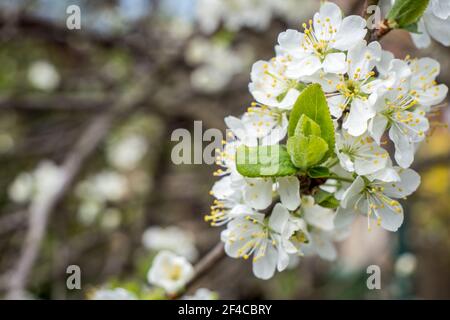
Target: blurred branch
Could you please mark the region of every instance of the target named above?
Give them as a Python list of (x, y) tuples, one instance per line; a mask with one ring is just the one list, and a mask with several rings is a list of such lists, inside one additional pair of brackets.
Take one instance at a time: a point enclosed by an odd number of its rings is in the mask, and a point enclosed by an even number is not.
[(181, 296), (185, 293), (202, 277), (211, 269), (223, 258), (225, 257), (224, 245), (223, 242), (220, 242), (210, 251), (195, 265), (194, 270), (194, 275), (188, 283), (186, 283), (184, 290), (179, 291), (179, 292), (170, 298), (175, 299), (182, 297)]
[(20, 226), (21, 226), (26, 224), (27, 212), (25, 209), (24, 211), (20, 211), (0, 216), (0, 235), (2, 235), (9, 232), (14, 230)]
[(10, 97), (0, 97), (0, 110), (9, 109), (29, 111), (36, 110), (41, 111), (46, 111), (50, 110), (55, 111), (99, 111), (109, 107), (109, 106), (113, 104), (113, 99), (107, 98), (89, 98), (73, 97), (64, 95), (36, 96), (30, 95), (32, 96)]
[(445, 154), (426, 159), (419, 161), (414, 165), (414, 169), (418, 171), (424, 171), (432, 167), (441, 165), (450, 166), (450, 152), (449, 154)]
[(83, 29), (83, 32), (73, 31), (69, 30), (65, 26), (46, 19), (33, 16), (22, 12), (17, 14), (13, 21), (9, 21), (4, 13), (0, 14), (0, 29), (4, 29), (5, 27), (12, 28), (11, 23), (18, 30), (27, 36), (40, 38), (44, 38), (56, 43), (62, 43), (72, 48), (72, 42), (79, 46), (79, 42), (84, 40), (95, 44), (106, 49), (117, 47), (125, 49), (136, 55), (143, 56), (148, 56), (149, 52), (146, 39), (139, 38), (128, 36), (109, 36)]
[(149, 82), (144, 80), (122, 94), (111, 109), (95, 117), (81, 136), (61, 166), (62, 174), (62, 178), (61, 187), (57, 190), (29, 208), (29, 226), (19, 259), (15, 267), (11, 270), (8, 286), (7, 297), (14, 299), (23, 297), (24, 290), (26, 286), (27, 281), (37, 257), (45, 232), (49, 217), (67, 193), (86, 160), (91, 156), (108, 132), (115, 120), (129, 112), (147, 98), (148, 90), (147, 86)]

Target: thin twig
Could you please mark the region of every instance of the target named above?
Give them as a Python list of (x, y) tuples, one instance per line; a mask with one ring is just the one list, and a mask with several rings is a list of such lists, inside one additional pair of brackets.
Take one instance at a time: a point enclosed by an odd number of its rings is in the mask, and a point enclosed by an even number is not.
[(41, 244), (44, 237), (49, 217), (56, 207), (63, 199), (80, 171), (82, 166), (96, 149), (108, 132), (115, 120), (126, 112), (142, 102), (146, 97), (148, 91), (146, 87), (147, 83), (143, 84), (137, 85), (124, 93), (113, 107), (107, 111), (95, 117), (69, 153), (61, 166), (61, 187), (57, 190), (36, 203), (30, 205), (29, 212), (29, 226), (19, 259), (15, 267), (10, 273), (7, 295), (7, 298), (13, 299), (22, 298), (26, 285), (27, 281), (38, 255)]
[(190, 280), (190, 281), (186, 283), (185, 288), (169, 298), (174, 299), (179, 298), (189, 290), (196, 282), (216, 265), (221, 259), (225, 257), (224, 244), (220, 241), (215, 247), (208, 252), (194, 267), (194, 276)]
[(25, 210), (21, 210), (23, 211), (20, 211), (3, 215), (0, 218), (0, 235), (2, 235), (9, 232), (14, 230), (21, 226), (25, 225), (26, 223), (27, 213), (29, 213)]

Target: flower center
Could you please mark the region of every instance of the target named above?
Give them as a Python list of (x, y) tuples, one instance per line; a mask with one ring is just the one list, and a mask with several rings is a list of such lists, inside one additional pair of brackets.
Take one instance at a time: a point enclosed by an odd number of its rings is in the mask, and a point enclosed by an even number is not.
[(178, 280), (181, 276), (182, 270), (180, 266), (179, 265), (175, 265), (168, 269), (167, 272), (168, 278), (174, 281)]

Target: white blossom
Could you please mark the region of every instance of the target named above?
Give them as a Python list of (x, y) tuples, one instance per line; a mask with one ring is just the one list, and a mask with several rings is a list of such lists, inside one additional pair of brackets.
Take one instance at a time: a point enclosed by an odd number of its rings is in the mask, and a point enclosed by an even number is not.
[(147, 275), (148, 283), (161, 287), (169, 294), (174, 294), (179, 290), (191, 279), (194, 274), (194, 268), (188, 261), (186, 258), (179, 256), (169, 251), (164, 250), (159, 252), (157, 256), (154, 258), (153, 263)]
[(305, 227), (304, 226), (301, 219), (291, 216), (288, 210), (280, 204), (276, 204), (268, 220), (261, 214), (236, 218), (228, 223), (227, 229), (222, 232), (221, 237), (222, 241), (225, 242), (225, 252), (230, 256), (236, 258), (242, 258), (246, 259), (253, 255), (253, 271), (256, 277), (263, 279), (268, 279), (272, 277), (276, 269), (280, 271), (284, 270), (289, 264), (289, 255), (298, 252), (298, 248), (294, 244), (295, 233)]
[(365, 20), (358, 16), (350, 16), (343, 19), (340, 8), (335, 3), (325, 2), (321, 7), (319, 12), (314, 15), (314, 19), (309, 21), (309, 25), (303, 23), (304, 33), (291, 29), (280, 34), (278, 38), (279, 49), (288, 59), (292, 59), (292, 62), (288, 68), (287, 73), (288, 77), (298, 78), (312, 75), (321, 69), (325, 72), (329, 73), (344, 74), (347, 69), (346, 56), (344, 52), (335, 52), (335, 50), (349, 50), (362, 40), (367, 32)]
[(119, 288), (109, 289), (102, 288), (94, 291), (89, 297), (90, 300), (137, 300), (137, 298), (135, 294), (123, 288)]
[(126, 136), (110, 146), (107, 153), (108, 160), (112, 165), (118, 169), (125, 170), (131, 170), (137, 167), (139, 163), (145, 155), (148, 149), (148, 143), (146, 139), (142, 135), (134, 134)]
[(431, 43), (431, 38), (446, 46), (450, 46), (450, 4), (448, 0), (430, 0), (429, 4), (423, 16), (418, 23), (418, 33), (410, 33), (415, 44), (419, 48), (423, 48), (428, 47)]
[(403, 221), (403, 209), (399, 202), (393, 199), (401, 199), (413, 193), (418, 187), (420, 183), (420, 176), (414, 171), (410, 169), (403, 169), (398, 167), (396, 168), (401, 180), (398, 182), (388, 183), (377, 180), (370, 182), (361, 177), (357, 177), (345, 193), (340, 206), (337, 211), (336, 216), (334, 221), (337, 227), (342, 227), (348, 225), (353, 221), (357, 214), (361, 214), (367, 216), (368, 225), (369, 231), (371, 227), (370, 223), (372, 219), (376, 220), (378, 225), (389, 231), (396, 231), (401, 225)]
[(193, 235), (186, 231), (177, 227), (173, 226), (165, 228), (155, 226), (146, 229), (142, 236), (142, 244), (148, 249), (156, 251), (167, 250), (176, 253), (176, 254), (184, 257), (190, 261), (194, 261), (198, 256), (198, 252), (196, 248)]
[(55, 66), (47, 61), (35, 61), (30, 67), (28, 71), (28, 79), (31, 84), (36, 88), (45, 91), (52, 91), (56, 89), (60, 82), (60, 76)]

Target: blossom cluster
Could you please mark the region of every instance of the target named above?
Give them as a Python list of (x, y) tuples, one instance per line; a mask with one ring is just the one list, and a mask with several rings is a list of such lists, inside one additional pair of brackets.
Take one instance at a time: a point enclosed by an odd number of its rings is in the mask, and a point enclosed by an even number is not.
[[(326, 2), (308, 23), (304, 23), (302, 31), (289, 29), (279, 35), (274, 57), (268, 61), (258, 61), (252, 66), (249, 91), (256, 100), (240, 118), (232, 116), (224, 118), (230, 132), (222, 150), (218, 150), (217, 164), (221, 167), (214, 174), (220, 177), (210, 192), (215, 198), (210, 214), (204, 218), (214, 226), (227, 225), (221, 236), (227, 254), (234, 258), (252, 258), (254, 276), (263, 279), (271, 278), (276, 270), (282, 271), (299, 256), (316, 254), (331, 261), (337, 257), (333, 242), (348, 236), (351, 223), (357, 215), (366, 216), (369, 231), (374, 224), (390, 231), (396, 231), (403, 223), (403, 209), (399, 201), (413, 193), (420, 185), (420, 176), (410, 168), (419, 145), (425, 138), (430, 125), (426, 115), (446, 98), (448, 87), (435, 81), (441, 69), (439, 63), (431, 58), (397, 59), (376, 41), (366, 42), (366, 21), (358, 16), (343, 17), (340, 8), (335, 4)], [(236, 156), (240, 148), (259, 148), (286, 143), (294, 169), (275, 175), (251, 175), (239, 170)], [(324, 128), (307, 117), (300, 120), (301, 139), (297, 139), (291, 131), (296, 105), (311, 85), (320, 88), (326, 100), (333, 129), (329, 143), (318, 137)], [(305, 162), (294, 156), (296, 151), (320, 164), (321, 175), (306, 174)], [(391, 146), (394, 154), (392, 160), (388, 151)]]
[(196, 17), (198, 21), (200, 29), (204, 32), (209, 34), (217, 30), (222, 22), (225, 28), (231, 31), (237, 31), (242, 28), (245, 27), (260, 31), (267, 29), (271, 21), (275, 17), (281, 17), (287, 20), (293, 20), (294, 16), (298, 16), (299, 9), (307, 10), (307, 7), (312, 7), (315, 3), (310, 0), (305, 1), (287, 0), (280, 1), (276, 0), (251, 0), (247, 1), (235, 0), (198, 0), (196, 8)]

